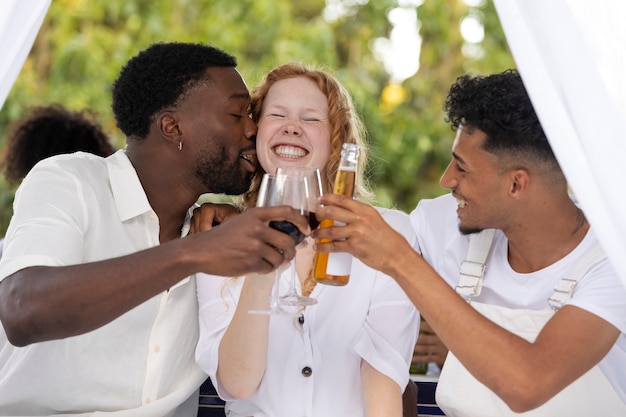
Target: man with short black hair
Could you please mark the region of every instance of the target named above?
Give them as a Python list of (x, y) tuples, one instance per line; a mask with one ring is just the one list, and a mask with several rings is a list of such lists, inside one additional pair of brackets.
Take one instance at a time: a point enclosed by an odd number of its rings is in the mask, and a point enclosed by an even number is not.
[(196, 416), (198, 404), (197, 390), (207, 376), (195, 365), (194, 352), (198, 335), (198, 319), (195, 272), (235, 276), (254, 271), (269, 272), (295, 255), (294, 239), (269, 227), (270, 220), (289, 220), (305, 233), (310, 232), (304, 217), (288, 207), (254, 208), (208, 231), (188, 235), (191, 214), (201, 193), (241, 194), (248, 189), (255, 166), (254, 136), (257, 128), (248, 115), (249, 95), (234, 58), (218, 49), (200, 44), (169, 43), (152, 45), (126, 63), (113, 88), (113, 108), (118, 125), (127, 136), (126, 147), (106, 159), (85, 153), (53, 157), (35, 167), (26, 177), (17, 193), (14, 215), (6, 237), (4, 254), (0, 263), (0, 317), (5, 331), (0, 331), (0, 414), (13, 416), (56, 415), (89, 415), (100, 412), (130, 416)]

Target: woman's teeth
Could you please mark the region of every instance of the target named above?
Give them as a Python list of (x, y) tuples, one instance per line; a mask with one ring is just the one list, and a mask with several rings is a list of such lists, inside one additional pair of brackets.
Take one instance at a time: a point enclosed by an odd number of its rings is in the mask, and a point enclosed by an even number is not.
[(465, 200), (457, 199), (458, 207), (461, 208), (465, 208), (467, 204), (467, 202)]
[(279, 145), (274, 148), (275, 154), (280, 157), (291, 158), (300, 158), (306, 156), (307, 154), (306, 150), (298, 147), (291, 146)]

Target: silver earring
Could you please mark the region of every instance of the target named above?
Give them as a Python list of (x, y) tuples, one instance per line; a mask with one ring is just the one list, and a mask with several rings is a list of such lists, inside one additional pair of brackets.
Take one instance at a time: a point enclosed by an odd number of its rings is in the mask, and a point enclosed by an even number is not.
[(183, 144), (182, 140), (179, 140), (178, 149), (180, 152), (181, 150), (182, 152)]

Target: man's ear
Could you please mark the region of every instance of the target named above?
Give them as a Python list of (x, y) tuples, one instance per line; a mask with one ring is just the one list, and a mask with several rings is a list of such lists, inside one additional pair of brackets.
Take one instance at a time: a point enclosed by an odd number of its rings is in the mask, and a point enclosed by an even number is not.
[(182, 134), (175, 112), (169, 111), (164, 111), (158, 114), (156, 122), (158, 131), (163, 138), (177, 145), (180, 143)]
[(524, 169), (513, 169), (510, 174), (510, 187), (509, 191), (512, 196), (518, 197), (526, 191), (529, 185), (530, 179), (528, 171)]

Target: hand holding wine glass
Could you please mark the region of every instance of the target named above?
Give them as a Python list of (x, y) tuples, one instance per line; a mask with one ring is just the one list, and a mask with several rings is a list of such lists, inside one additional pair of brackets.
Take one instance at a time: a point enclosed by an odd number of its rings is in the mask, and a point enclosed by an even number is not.
[[(266, 174), (263, 176), (257, 200), (257, 207), (269, 207), (283, 205), (288, 205), (301, 213), (305, 217), (308, 215), (306, 193), (307, 187), (305, 179), (297, 176), (282, 174)], [(284, 314), (288, 312), (281, 308), (279, 301), (280, 281), (281, 272), (279, 267), (275, 273), (275, 281), (270, 302), (269, 310), (257, 311), (249, 311), (252, 313), (275, 314)], [(282, 220), (269, 221), (269, 226), (275, 229), (283, 232), (291, 236), (296, 244), (300, 243), (304, 238), (304, 234), (294, 225), (290, 222)]]

